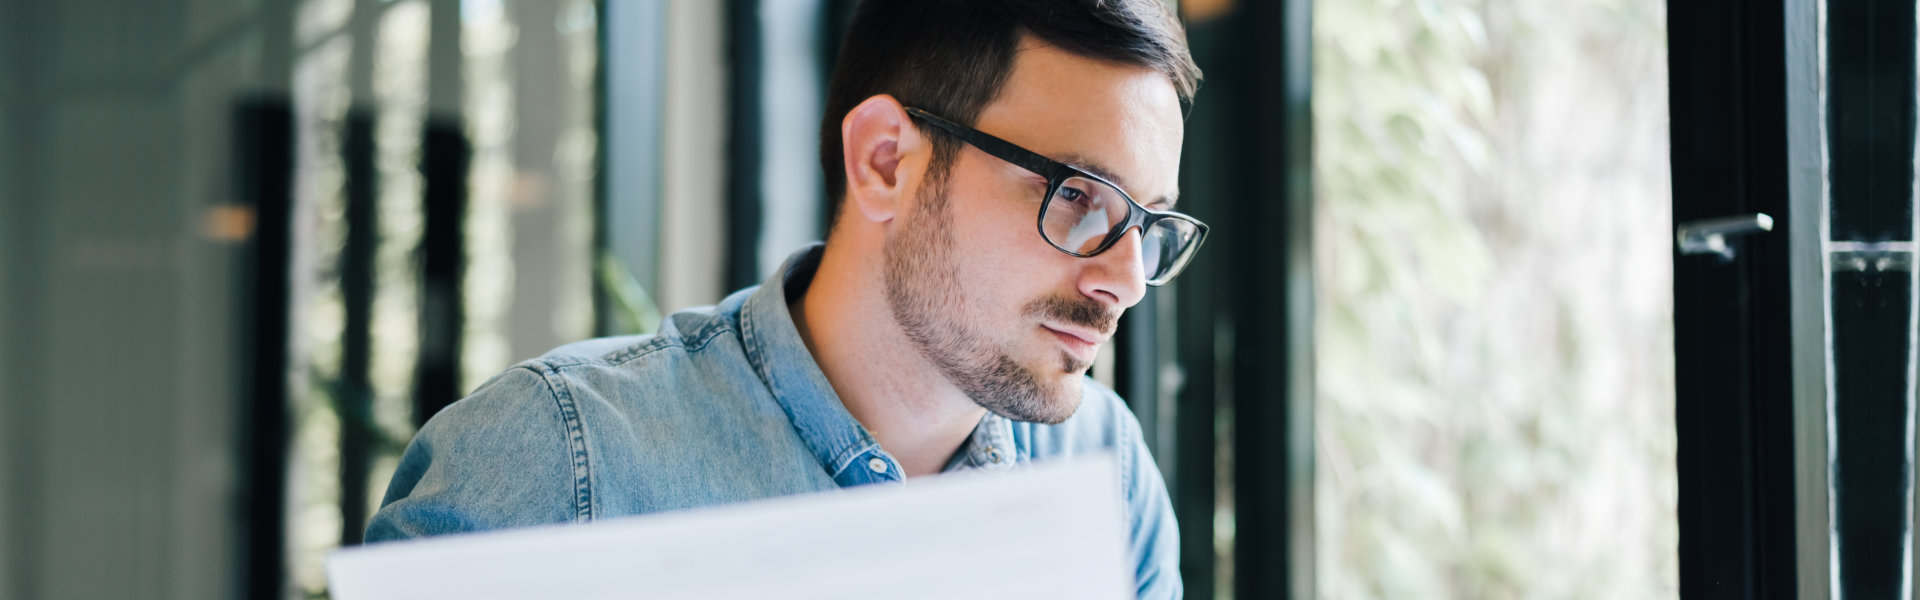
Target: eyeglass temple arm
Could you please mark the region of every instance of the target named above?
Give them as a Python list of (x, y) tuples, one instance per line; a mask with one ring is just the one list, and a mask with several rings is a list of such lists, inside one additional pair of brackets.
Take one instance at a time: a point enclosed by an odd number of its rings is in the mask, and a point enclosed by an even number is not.
[(916, 108), (906, 107), (906, 111), (912, 116), (925, 121), (963, 140), (989, 154), (1019, 166), (1049, 179), (1050, 183), (1067, 167), (1063, 164), (1026, 150), (987, 133), (953, 122)]

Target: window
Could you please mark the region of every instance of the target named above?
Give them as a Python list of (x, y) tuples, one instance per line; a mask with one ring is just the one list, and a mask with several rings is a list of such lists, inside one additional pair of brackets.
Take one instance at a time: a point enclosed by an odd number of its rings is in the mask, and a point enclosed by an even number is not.
[(514, 3), (495, 0), (467, 0), (455, 4), (410, 0), (371, 4), (334, 0), (306, 0), (294, 12), (294, 189), (289, 414), (286, 526), (287, 587), (308, 597), (326, 593), (325, 555), (342, 544), (358, 544), (409, 439), (431, 414), (517, 361), (592, 334), (595, 326), (593, 277), (599, 45), (596, 3), (590, 0)]
[(1671, 255), (1664, 5), (1659, 1), (1530, 3), (1506, 0), (1409, 3), (1365, 0), (1316, 4), (1314, 108), (1316, 339), (1318, 594), (1331, 598), (1674, 597), (1678, 586)]

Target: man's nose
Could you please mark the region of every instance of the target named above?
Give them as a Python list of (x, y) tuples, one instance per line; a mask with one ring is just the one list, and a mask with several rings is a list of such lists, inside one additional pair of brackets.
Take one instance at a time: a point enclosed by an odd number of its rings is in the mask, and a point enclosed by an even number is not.
[(1097, 256), (1081, 259), (1090, 263), (1081, 275), (1079, 283), (1080, 291), (1085, 295), (1117, 309), (1126, 309), (1138, 303), (1145, 294), (1145, 276), (1142, 255), (1141, 229), (1137, 227), (1130, 229), (1112, 246)]

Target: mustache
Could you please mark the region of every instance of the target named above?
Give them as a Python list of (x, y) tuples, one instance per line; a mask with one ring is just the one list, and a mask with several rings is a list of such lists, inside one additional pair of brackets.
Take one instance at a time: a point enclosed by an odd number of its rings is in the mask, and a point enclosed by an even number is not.
[(1045, 320), (1051, 320), (1084, 327), (1097, 331), (1104, 335), (1112, 334), (1117, 325), (1120, 311), (1109, 311), (1099, 302), (1086, 298), (1072, 298), (1060, 296), (1049, 296), (1030, 303), (1024, 312), (1030, 317)]

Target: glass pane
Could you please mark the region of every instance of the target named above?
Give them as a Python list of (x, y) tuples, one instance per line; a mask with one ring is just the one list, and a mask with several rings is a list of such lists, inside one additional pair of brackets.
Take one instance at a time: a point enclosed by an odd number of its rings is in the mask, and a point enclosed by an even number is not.
[(1315, 4), (1315, 180), (1320, 186), (1315, 227), (1318, 575), (1319, 595), (1331, 598), (1656, 598), (1677, 596), (1678, 575), (1673, 376), (1671, 240), (1664, 5), (1656, 0), (1570, 0), (1566, 2), (1357, 0)]
[(534, 2), (467, 0), (461, 7), (466, 132), (473, 146), (466, 220), (467, 267), (463, 293), (465, 320), (462, 351), (463, 391), (471, 390), (513, 364), (592, 334), (592, 194), (598, 139), (593, 125), (598, 21), (592, 0), (545, 0)]
[[(291, 403), (293, 427), (287, 513), (290, 587), (305, 597), (326, 594), (324, 556), (340, 545), (358, 543), (367, 518), (375, 511), (418, 419), (415, 408), (425, 396), (433, 407), (452, 400), (426, 390), (420, 368), (431, 353), (461, 352), (468, 372), (459, 395), (511, 363), (592, 334), (593, 194), (598, 141), (594, 126), (599, 30), (593, 0), (477, 1), (458, 3), (461, 35), (440, 39), (464, 51), (448, 64), (433, 64), (433, 3), (422, 0), (363, 3), (305, 0), (296, 28), (312, 40), (295, 51), (296, 199)], [(463, 229), (468, 243), (463, 297), (465, 341), (450, 341), (447, 330), (431, 327), (432, 292), (423, 290), (427, 231), (450, 226)], [(436, 118), (450, 116), (471, 145), (470, 194), (465, 214), (427, 213), (426, 138)], [(428, 116), (428, 99), (432, 71), (460, 71), (464, 114)], [(364, 301), (368, 318), (356, 327), (346, 256), (368, 254)], [(349, 188), (372, 194), (372, 212), (353, 217)], [(346, 339), (368, 339), (359, 363)], [(355, 131), (371, 137), (365, 151), (350, 143)], [(363, 176), (373, 185), (355, 189), (348, 181)]]
[(294, 97), (296, 147), (294, 181), (294, 250), (289, 313), (293, 321), (289, 399), (292, 422), (288, 479), (288, 541), (290, 586), (306, 595), (318, 594), (325, 589), (324, 555), (339, 543), (342, 529), (340, 476), (340, 418), (334, 408), (336, 383), (341, 377), (340, 364), (345, 312), (338, 268), (346, 235), (344, 179), (341, 138), (349, 102), (348, 72), (353, 44), (350, 34), (337, 33), (296, 59)]
[(1828, 210), (1828, 387), (1829, 513), (1832, 519), (1831, 581), (1835, 598), (1912, 598), (1912, 551), (1915, 395), (1913, 376), (1916, 371), (1914, 301), (1917, 289), (1912, 270), (1915, 234), (1915, 4), (1835, 0), (1823, 3), (1823, 124)]

